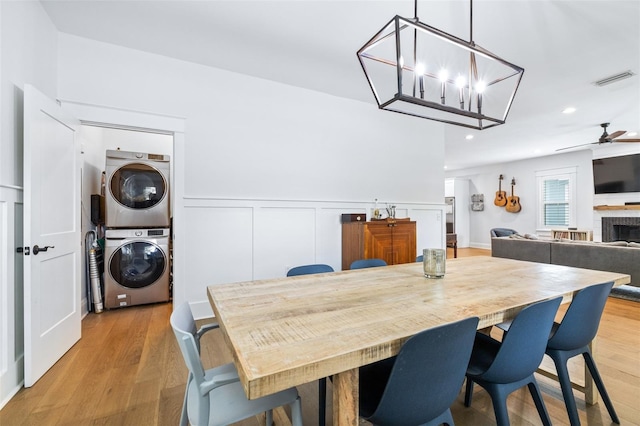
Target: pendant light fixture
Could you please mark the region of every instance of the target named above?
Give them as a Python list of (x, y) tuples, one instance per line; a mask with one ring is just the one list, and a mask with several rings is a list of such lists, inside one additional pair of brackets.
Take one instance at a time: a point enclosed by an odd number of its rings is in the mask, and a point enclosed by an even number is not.
[(356, 53), (380, 109), (391, 111), (480, 130), (504, 124), (525, 69), (504, 60), (476, 44), (473, 40), (473, 0), (470, 0), (470, 42), (420, 22), (417, 16), (417, 0), (414, 1), (414, 19), (395, 16)]

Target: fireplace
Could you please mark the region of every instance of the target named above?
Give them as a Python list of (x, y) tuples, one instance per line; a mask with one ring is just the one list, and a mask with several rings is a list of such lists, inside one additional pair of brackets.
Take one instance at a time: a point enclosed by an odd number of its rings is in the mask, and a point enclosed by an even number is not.
[(617, 241), (640, 242), (640, 217), (602, 217), (602, 242), (608, 242)]

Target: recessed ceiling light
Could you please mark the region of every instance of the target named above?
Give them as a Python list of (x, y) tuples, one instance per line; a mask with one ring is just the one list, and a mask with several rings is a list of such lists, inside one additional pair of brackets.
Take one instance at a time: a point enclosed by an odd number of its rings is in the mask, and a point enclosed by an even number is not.
[(534, 154), (538, 154), (542, 152), (541, 151), (540, 149), (535, 149), (534, 152)]
[(639, 134), (636, 132), (630, 132), (625, 135), (627, 136), (632, 136), (630, 137), (636, 136)]
[(446, 164), (444, 167), (445, 171), (447, 168)]
[(466, 135), (465, 139), (468, 140), (470, 140), (474, 138), (475, 137), (471, 134), (467, 134), (469, 135)]
[(575, 112), (576, 110), (576, 108), (574, 107), (567, 107), (561, 112), (565, 114), (570, 114)]

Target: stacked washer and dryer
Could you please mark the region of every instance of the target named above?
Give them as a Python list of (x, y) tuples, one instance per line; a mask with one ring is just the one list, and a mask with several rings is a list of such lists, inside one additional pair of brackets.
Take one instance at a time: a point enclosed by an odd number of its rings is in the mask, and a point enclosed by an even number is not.
[(171, 221), (169, 192), (170, 160), (169, 155), (164, 155), (113, 150), (106, 150), (105, 185), (105, 257), (104, 304), (107, 309), (159, 302), (170, 301), (170, 255)]

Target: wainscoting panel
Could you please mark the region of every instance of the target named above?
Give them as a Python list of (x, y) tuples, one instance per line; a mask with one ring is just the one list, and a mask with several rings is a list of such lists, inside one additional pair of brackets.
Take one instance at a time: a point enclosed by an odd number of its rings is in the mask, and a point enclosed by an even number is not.
[(0, 186), (0, 250), (0, 410), (22, 386), (24, 375), (24, 346), (23, 276), (23, 255), (16, 252), (16, 248), (23, 246), (23, 219), (22, 188)]
[(227, 207), (220, 206), (194, 207), (184, 209), (186, 236), (177, 235), (176, 238), (185, 238), (186, 252), (184, 258), (187, 281), (184, 285), (188, 301), (206, 300), (206, 286), (214, 284), (253, 280), (253, 207), (235, 207), (231, 205)]
[(312, 207), (264, 207), (255, 209), (254, 248), (254, 279), (263, 279), (286, 276), (288, 269), (298, 265), (314, 262), (316, 250), (316, 209)]
[(422, 208), (418, 207), (410, 209), (408, 214), (411, 219), (416, 221), (416, 230), (417, 234), (416, 247), (419, 255), (424, 248), (445, 248), (446, 244), (446, 232), (443, 218), (445, 213), (444, 206), (433, 206), (430, 208)]

